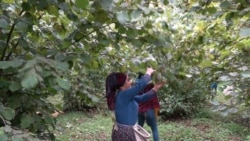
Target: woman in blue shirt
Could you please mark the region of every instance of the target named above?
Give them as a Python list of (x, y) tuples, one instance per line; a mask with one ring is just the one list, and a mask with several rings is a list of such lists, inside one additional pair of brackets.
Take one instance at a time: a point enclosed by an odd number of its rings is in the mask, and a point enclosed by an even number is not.
[(109, 75), (106, 79), (106, 94), (107, 102), (109, 110), (113, 111), (114, 110), (116, 122), (116, 128), (113, 128), (112, 133), (112, 141), (136, 141), (132, 126), (133, 127), (137, 122), (138, 118), (138, 102), (144, 102), (153, 98), (158, 90), (163, 86), (164, 82), (162, 82), (156, 83), (154, 87), (144, 95), (138, 95), (145, 87), (151, 79), (151, 75), (155, 72), (155, 70), (151, 68), (147, 68), (145, 75), (144, 75), (139, 79), (135, 85), (131, 86), (131, 82), (127, 74), (118, 72), (114, 72)]

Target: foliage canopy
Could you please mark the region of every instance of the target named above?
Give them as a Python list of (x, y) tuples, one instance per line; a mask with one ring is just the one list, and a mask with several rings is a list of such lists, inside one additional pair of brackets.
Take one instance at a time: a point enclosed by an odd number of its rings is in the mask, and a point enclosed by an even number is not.
[[(40, 133), (48, 132), (51, 139), (53, 139), (50, 126), (55, 126), (55, 119), (49, 115), (57, 109), (69, 110), (96, 107), (103, 99), (103, 90), (105, 76), (112, 71), (127, 71), (134, 75), (148, 66), (153, 66), (159, 70), (158, 76), (153, 79), (163, 78), (168, 80), (168, 84), (160, 93), (162, 108), (162, 114), (166, 116), (177, 113), (189, 115), (206, 102), (210, 94), (208, 86), (217, 78), (221, 81), (227, 81), (236, 88), (233, 93), (226, 97), (233, 98), (236, 102), (230, 105), (223, 105), (213, 102), (219, 107), (214, 110), (220, 110), (225, 113), (236, 112), (235, 107), (244, 106), (244, 111), (248, 116), (250, 102), (249, 87), (249, 66), (250, 44), (249, 5), (246, 0), (234, 1), (227, 1), (193, 0), (189, 1), (155, 0), (151, 1), (111, 0), (0, 0), (0, 88), (1, 92), (0, 105), (0, 113), (3, 129), (6, 133), (0, 136), (1, 139), (6, 139), (11, 135), (15, 134), (16, 130), (10, 126), (20, 129), (26, 129), (35, 133)], [(63, 94), (65, 104), (53, 106), (46, 98), (57, 94)], [(21, 134), (13, 138), (24, 138), (26, 133)]]

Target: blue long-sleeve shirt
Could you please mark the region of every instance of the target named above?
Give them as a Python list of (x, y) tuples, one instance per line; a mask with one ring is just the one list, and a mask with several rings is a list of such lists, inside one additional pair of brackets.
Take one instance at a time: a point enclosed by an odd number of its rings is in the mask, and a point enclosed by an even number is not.
[(135, 85), (128, 89), (123, 91), (120, 91), (117, 93), (115, 107), (115, 113), (116, 121), (121, 124), (130, 125), (132, 126), (133, 125), (137, 122), (138, 115), (138, 111), (139, 107), (138, 106), (138, 102), (143, 102), (148, 100), (152, 98), (156, 94), (154, 90), (151, 90), (147, 92), (147, 94), (142, 95), (138, 95), (145, 87), (151, 79), (149, 75), (146, 74), (140, 79), (138, 81)]

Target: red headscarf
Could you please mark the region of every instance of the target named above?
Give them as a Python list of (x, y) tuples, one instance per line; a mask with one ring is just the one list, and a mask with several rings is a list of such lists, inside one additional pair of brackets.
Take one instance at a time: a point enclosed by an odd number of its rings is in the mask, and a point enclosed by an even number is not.
[(127, 74), (118, 72), (115, 72), (111, 73), (111, 74), (107, 76), (106, 81), (106, 93), (107, 103), (109, 110), (114, 110), (115, 108), (115, 98), (116, 90), (120, 88), (125, 83), (127, 76)]

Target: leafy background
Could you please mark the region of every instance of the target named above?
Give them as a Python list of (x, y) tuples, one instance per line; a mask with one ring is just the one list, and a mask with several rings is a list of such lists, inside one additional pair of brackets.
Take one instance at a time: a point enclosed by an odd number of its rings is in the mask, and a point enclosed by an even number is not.
[[(213, 111), (219, 111), (224, 115), (239, 113), (245, 118), (249, 118), (249, 106), (250, 102), (249, 87), (249, 57), (250, 53), (249, 42), (250, 29), (249, 20), (249, 2), (245, 0), (229, 0), (225, 1), (197, 0), (184, 1), (160, 0), (147, 1), (115, 0), (0, 0), (0, 86), (1, 90), (0, 107), (1, 126), (5, 133), (0, 138), (5, 139), (10, 137), (19, 139), (24, 137), (43, 136), (46, 132), (50, 138), (54, 139), (53, 129), (55, 129), (56, 120), (50, 115), (56, 110), (70, 111), (86, 109), (92, 109), (105, 110), (104, 86), (105, 76), (112, 71), (120, 71), (127, 72), (133, 77), (140, 71), (144, 71), (147, 66), (151, 66), (159, 70), (152, 80), (167, 79), (168, 85), (159, 93), (162, 107), (161, 113), (163, 117), (176, 116), (189, 116), (209, 103), (214, 105)], [(232, 86), (231, 93), (224, 96), (232, 103), (222, 103), (218, 101), (210, 102), (211, 94), (209, 86), (213, 82), (218, 82), (221, 89)], [(55, 105), (50, 102), (48, 98), (61, 94), (63, 102)], [(21, 131), (21, 136), (12, 136)]]

